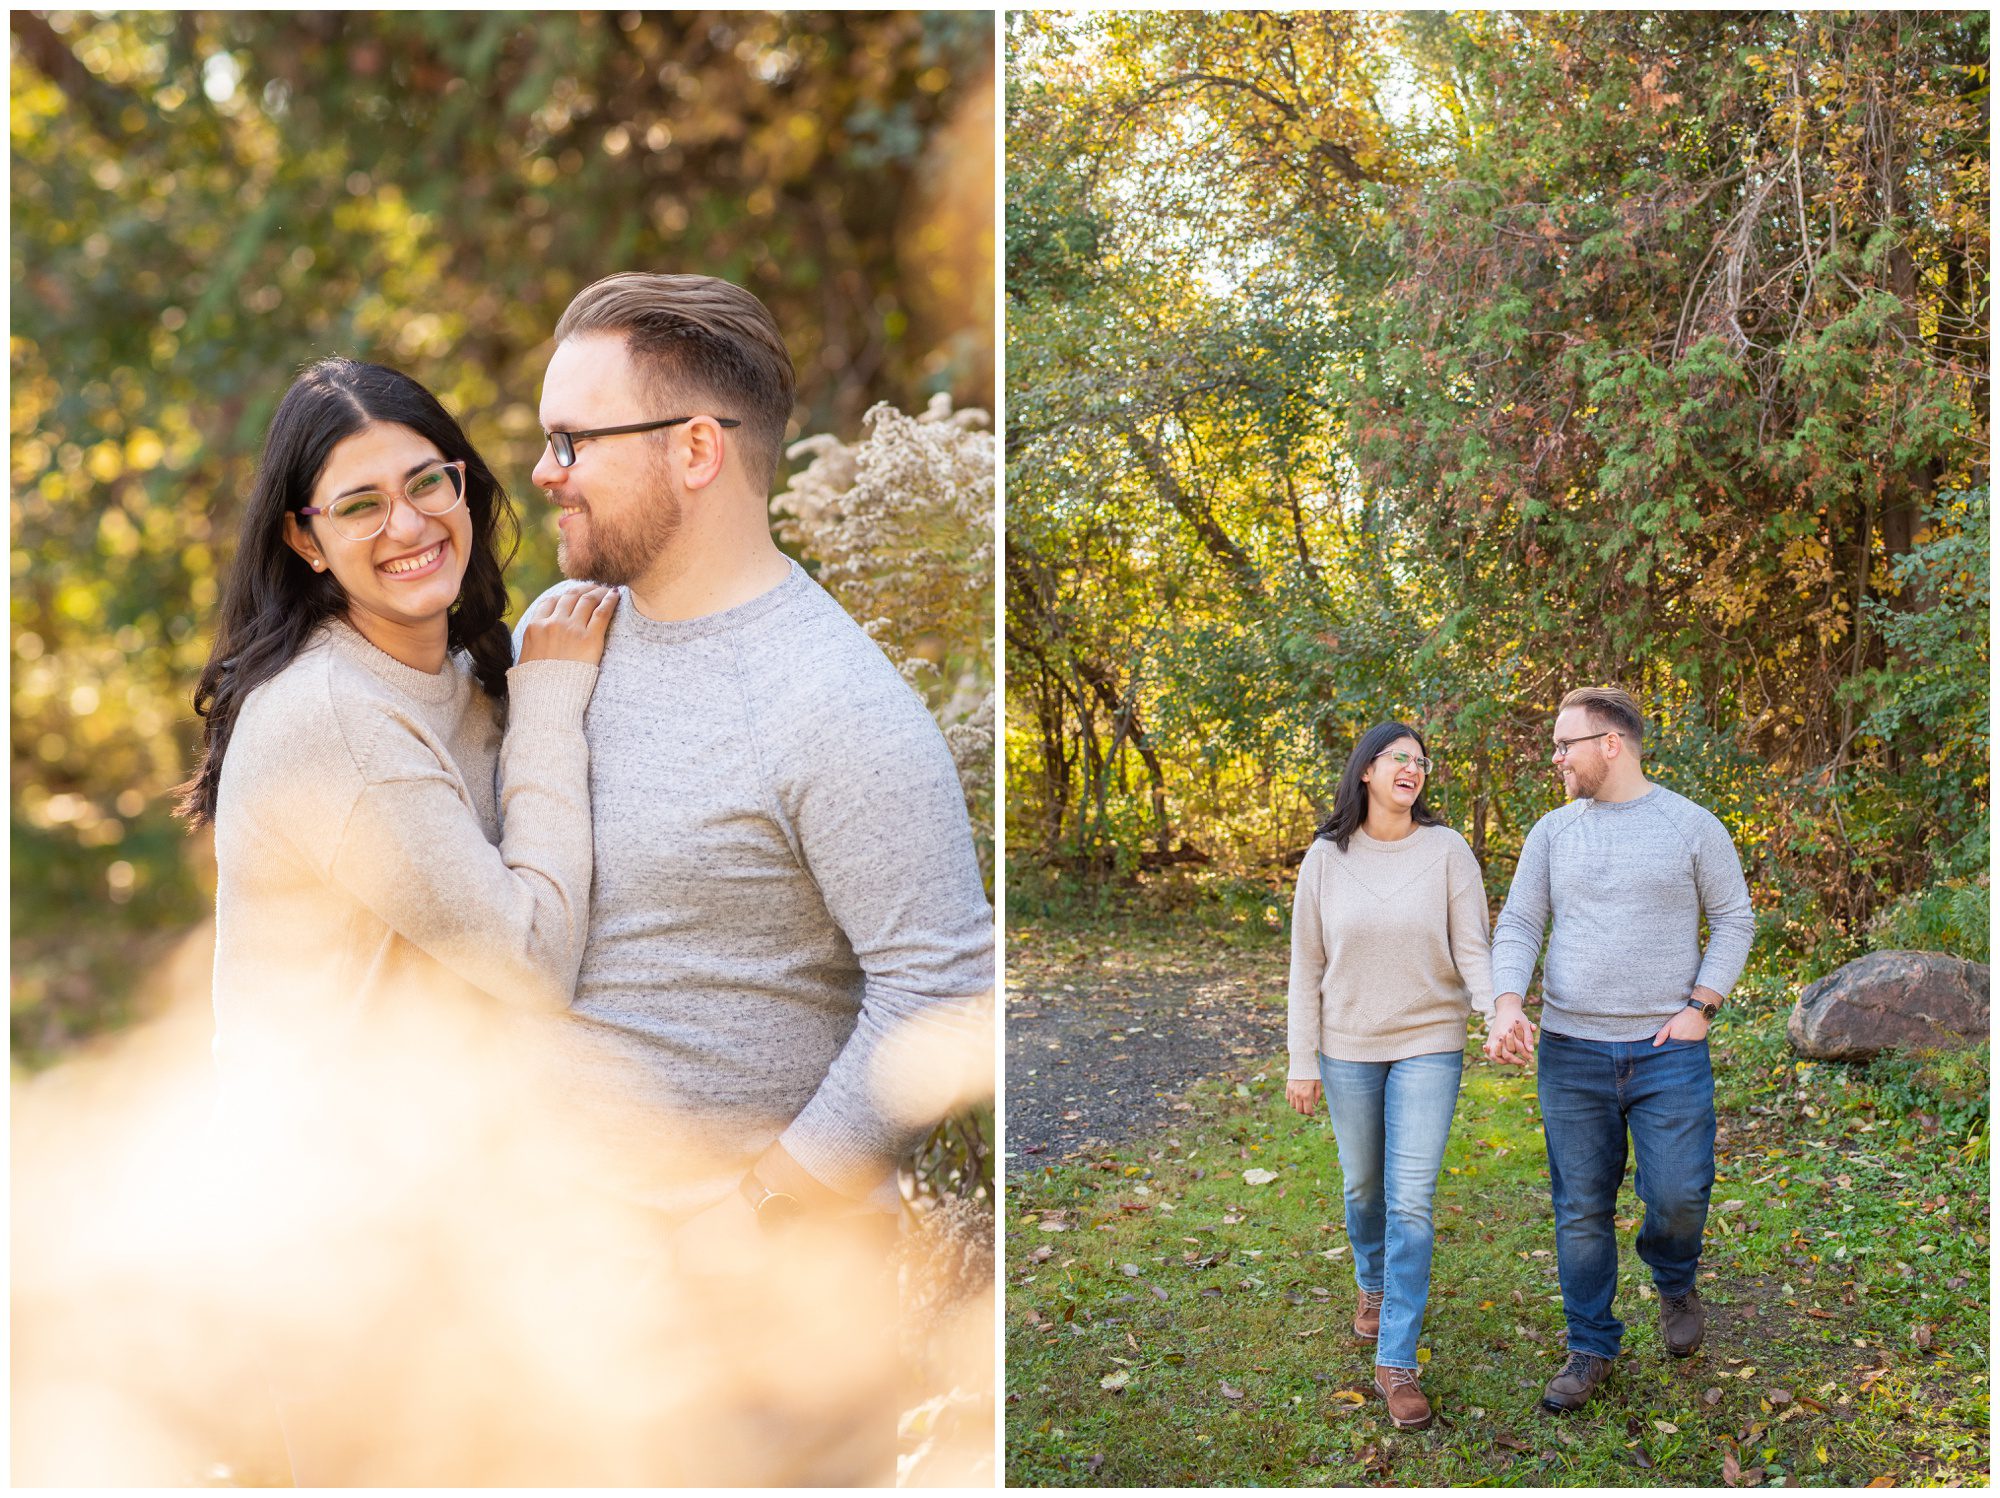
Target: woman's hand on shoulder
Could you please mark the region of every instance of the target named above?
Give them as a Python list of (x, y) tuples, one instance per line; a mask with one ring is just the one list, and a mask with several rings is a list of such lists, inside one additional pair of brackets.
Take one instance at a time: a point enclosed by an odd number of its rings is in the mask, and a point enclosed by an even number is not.
[(523, 621), (519, 661), (552, 660), (576, 661), (595, 665), (601, 661), (606, 635), (619, 598), (618, 589), (592, 584), (547, 595), (537, 602)]

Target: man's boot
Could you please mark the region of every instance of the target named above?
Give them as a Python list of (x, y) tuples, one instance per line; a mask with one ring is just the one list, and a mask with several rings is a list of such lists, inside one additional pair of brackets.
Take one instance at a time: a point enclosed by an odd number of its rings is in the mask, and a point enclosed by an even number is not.
[(1358, 1307), (1353, 1322), (1353, 1329), (1358, 1338), (1373, 1341), (1379, 1337), (1380, 1317), (1385, 1295), (1384, 1291), (1371, 1291), (1363, 1289), (1359, 1291)]
[(1398, 1429), (1424, 1429), (1432, 1423), (1432, 1411), (1420, 1388), (1417, 1369), (1378, 1364), (1375, 1374), (1375, 1386), (1385, 1399), (1392, 1422)]
[(1670, 1296), (1663, 1293), (1660, 1297), (1660, 1327), (1662, 1338), (1670, 1355), (1677, 1358), (1684, 1358), (1693, 1354), (1701, 1345), (1705, 1326), (1705, 1309), (1697, 1291), (1692, 1287), (1682, 1294)]
[(1572, 1351), (1565, 1366), (1546, 1386), (1540, 1403), (1545, 1410), (1561, 1413), (1572, 1412), (1584, 1407), (1612, 1370), (1613, 1361), (1584, 1352)]

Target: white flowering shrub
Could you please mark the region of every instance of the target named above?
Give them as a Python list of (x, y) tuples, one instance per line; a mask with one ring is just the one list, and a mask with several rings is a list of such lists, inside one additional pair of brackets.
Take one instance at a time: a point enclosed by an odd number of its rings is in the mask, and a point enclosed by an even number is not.
[(982, 870), (992, 879), (995, 710), (993, 685), (995, 447), (988, 413), (975, 409), (953, 410), (949, 396), (939, 393), (917, 417), (879, 403), (864, 418), (864, 436), (851, 446), (827, 434), (808, 436), (788, 449), (789, 457), (812, 459), (771, 502), (776, 535), (813, 568), (816, 578), (864, 628), (923, 696), (943, 731), (957, 766), (977, 841)]

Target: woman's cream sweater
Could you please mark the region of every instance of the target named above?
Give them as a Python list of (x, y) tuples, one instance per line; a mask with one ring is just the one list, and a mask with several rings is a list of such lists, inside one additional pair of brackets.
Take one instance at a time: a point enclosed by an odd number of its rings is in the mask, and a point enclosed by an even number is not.
[(1315, 839), (1301, 866), (1293, 912), (1288, 1014), (1289, 1080), (1318, 1080), (1317, 1056), (1356, 1061), (1388, 1061), (1463, 1048), (1469, 1008), (1491, 1009), (1488, 910), (1479, 865), (1460, 833), (1442, 825), (1418, 827), (1398, 842), (1380, 842), (1357, 829), (1344, 853), (1329, 839)]

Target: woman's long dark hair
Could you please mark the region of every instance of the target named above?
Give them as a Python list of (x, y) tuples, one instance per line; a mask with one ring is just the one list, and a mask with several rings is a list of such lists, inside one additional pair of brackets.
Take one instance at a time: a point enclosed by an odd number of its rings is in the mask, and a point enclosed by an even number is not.
[(376, 422), (403, 426), (432, 442), (447, 460), (463, 460), (473, 542), (459, 594), (448, 616), (448, 651), (466, 651), (480, 686), (493, 698), (505, 699), (507, 670), (513, 662), (503, 572), (518, 543), (518, 521), (507, 495), (451, 415), (422, 384), (394, 369), (342, 358), (326, 358), (305, 368), (282, 399), (269, 427), (259, 471), (245, 511), (211, 653), (193, 697), (195, 711), (204, 721), (202, 752), (195, 774), (180, 790), (179, 814), (196, 827), (213, 821), (221, 769), (238, 713), (250, 692), (288, 666), (323, 620), (346, 612), (347, 596), (332, 574), (315, 572), (285, 541), (285, 517), (306, 504), (335, 445)]
[[(1316, 837), (1333, 840), (1343, 854), (1347, 851), (1349, 839), (1366, 819), (1367, 795), (1361, 778), (1364, 770), (1395, 741), (1406, 737), (1416, 741), (1422, 754), (1429, 757), (1422, 736), (1413, 728), (1401, 722), (1385, 722), (1372, 727), (1360, 738), (1351, 754), (1337, 787), (1332, 812), (1317, 830)], [(1421, 791), (1411, 809), (1413, 821), (1420, 826), (1442, 825), (1442, 820), (1428, 805)]]

